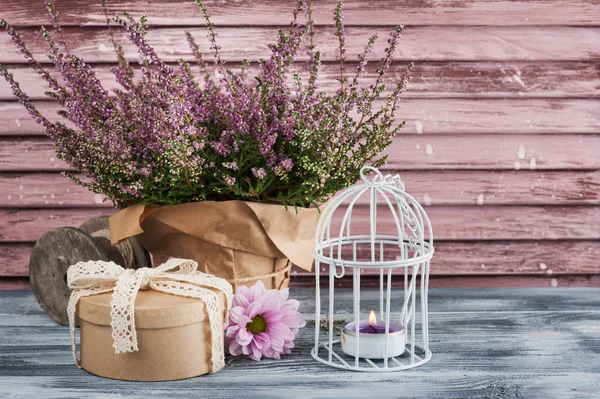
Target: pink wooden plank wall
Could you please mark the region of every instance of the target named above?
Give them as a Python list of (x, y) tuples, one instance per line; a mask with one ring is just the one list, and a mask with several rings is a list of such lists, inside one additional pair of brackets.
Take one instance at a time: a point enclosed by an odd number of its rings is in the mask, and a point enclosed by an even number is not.
[[(362, 49), (370, 32), (387, 33), (397, 22), (407, 25), (397, 61), (390, 70), (398, 75), (408, 60), (417, 61), (418, 69), (401, 111), (408, 125), (392, 144), (387, 172), (401, 174), (408, 189), (425, 204), (434, 225), (438, 249), (432, 266), (433, 286), (600, 286), (600, 81), (600, 3), (595, 0), (474, 0), (470, 1), (432, 0), (428, 2), (347, 0), (346, 7), (349, 60)], [(7, 83), (0, 81), (0, 288), (28, 288), (27, 274), (28, 260), (33, 243), (49, 228), (79, 224), (92, 216), (114, 212), (100, 197), (72, 184), (58, 173), (67, 166), (55, 160), (49, 140), (13, 99)], [(266, 43), (273, 40), (277, 28), (288, 22), (294, 1), (257, 0), (253, 1), (206, 1), (216, 23), (223, 52), (234, 67), (244, 56), (255, 60), (267, 54)], [(182, 33), (188, 29), (202, 44), (205, 36), (201, 17), (192, 0), (108, 0), (111, 11), (129, 10), (136, 16), (146, 12), (151, 23), (150, 41), (169, 63), (190, 56)], [(56, 8), (63, 14), (64, 34), (72, 49), (89, 61), (109, 89), (116, 86), (109, 69), (115, 60), (108, 44), (103, 16), (96, 0), (59, 0)], [(13, 23), (30, 43), (30, 50), (42, 60), (46, 49), (38, 27), (48, 23), (42, 0), (3, 0), (0, 5), (0, 16)], [(0, 36), (0, 61), (8, 66), (44, 112), (55, 116), (56, 106), (45, 99), (42, 85), (3, 32)], [(314, 1), (319, 45), (325, 57), (321, 87), (335, 90), (335, 46), (331, 18), (334, 0)], [(309, 275), (296, 270), (294, 284), (313, 284)], [(375, 62), (367, 70), (367, 79), (374, 79)], [(128, 58), (135, 59), (134, 49), (125, 43)], [(385, 47), (383, 42), (374, 49), (375, 60)], [(365, 224), (366, 212), (361, 208), (359, 219)], [(297, 67), (303, 74), (306, 66), (301, 63)]]

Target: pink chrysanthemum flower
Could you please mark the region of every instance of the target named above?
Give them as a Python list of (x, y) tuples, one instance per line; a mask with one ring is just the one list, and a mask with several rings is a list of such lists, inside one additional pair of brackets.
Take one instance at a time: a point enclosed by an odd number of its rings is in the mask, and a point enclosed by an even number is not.
[(238, 288), (233, 300), (233, 306), (229, 313), (228, 319), (225, 329), (226, 338), (230, 342), (229, 347), (230, 353), (235, 356), (246, 355), (259, 362), (262, 357), (280, 359), (280, 354), (289, 354), (294, 346), (294, 339), (299, 329), (307, 325), (298, 311), (299, 301), (292, 299), (288, 299), (289, 290), (267, 290), (262, 282), (258, 281), (255, 285), (249, 288), (244, 286)]

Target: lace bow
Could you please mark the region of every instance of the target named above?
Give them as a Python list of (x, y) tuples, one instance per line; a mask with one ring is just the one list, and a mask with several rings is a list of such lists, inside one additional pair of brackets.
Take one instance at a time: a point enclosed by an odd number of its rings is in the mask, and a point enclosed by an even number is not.
[[(171, 294), (201, 299), (207, 311), (211, 333), (211, 349), (212, 373), (220, 370), (224, 365), (224, 341), (223, 332), (224, 318), (231, 307), (233, 295), (232, 287), (226, 280), (197, 271), (197, 261), (173, 258), (155, 268), (125, 269), (113, 262), (97, 261), (80, 262), (70, 267), (67, 272), (68, 286), (73, 289), (68, 305), (68, 313), (73, 356), (77, 366), (81, 367), (76, 350), (75, 327), (75, 318), (76, 306), (80, 298), (107, 292), (114, 291), (110, 310), (113, 344), (116, 354), (137, 351), (138, 347), (135, 320), (134, 304), (138, 291), (146, 288)], [(221, 291), (226, 297), (226, 313), (219, 307)]]

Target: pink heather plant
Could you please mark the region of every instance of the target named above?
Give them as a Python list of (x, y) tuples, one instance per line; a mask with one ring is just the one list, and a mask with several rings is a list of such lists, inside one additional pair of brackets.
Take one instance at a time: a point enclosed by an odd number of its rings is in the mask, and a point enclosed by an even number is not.
[(229, 348), (230, 353), (235, 356), (246, 355), (259, 362), (262, 357), (280, 359), (280, 354), (290, 354), (294, 344), (294, 339), (299, 329), (307, 325), (298, 311), (299, 301), (292, 299), (288, 299), (289, 289), (277, 290), (273, 289), (267, 290), (262, 282), (258, 281), (255, 285), (249, 288), (244, 286), (238, 288), (233, 300), (233, 306), (229, 313), (228, 319), (225, 329), (226, 340), (230, 341)]
[[(48, 57), (61, 78), (55, 77), (35, 59), (15, 30), (4, 19), (1, 23), (33, 68), (49, 86), (48, 96), (64, 108), (58, 113), (72, 123), (54, 122), (40, 113), (4, 66), (0, 65), (0, 72), (11, 85), (13, 93), (54, 142), (56, 155), (81, 173), (67, 175), (76, 182), (106, 197), (120, 208), (137, 203), (161, 205), (206, 200), (242, 200), (306, 207), (324, 202), (332, 194), (356, 182), (363, 165), (382, 166), (388, 157), (380, 155), (404, 123), (397, 124), (395, 115), (400, 95), (406, 88), (413, 65), (409, 65), (379, 110), (372, 107), (385, 89), (384, 78), (393, 60), (403, 26), (392, 31), (374, 83), (366, 88), (359, 84), (378, 35), (373, 35), (358, 58), (354, 74), (347, 70), (346, 39), (341, 2), (335, 9), (334, 18), (337, 39), (340, 87), (335, 94), (318, 91), (318, 83), (321, 55), (313, 43), (314, 31), (309, 2), (300, 1), (288, 30), (280, 29), (277, 42), (269, 45), (271, 57), (259, 60), (256, 76), (249, 76), (249, 61), (245, 60), (237, 72), (226, 68), (208, 12), (201, 0), (196, 0), (206, 21), (209, 46), (219, 80), (215, 81), (192, 35), (187, 32), (187, 41), (198, 65), (192, 66), (182, 59), (175, 66), (164, 62), (146, 40), (146, 17), (137, 22), (126, 13), (113, 19), (139, 51), (138, 77), (109, 26), (110, 35), (119, 63), (112, 71), (122, 88), (109, 93), (102, 85), (91, 66), (70, 51), (64, 40), (53, 4), (47, 4), (52, 19), (53, 31), (42, 30), (49, 49)], [(304, 40), (308, 37), (309, 75), (306, 79), (289, 70)], [(300, 14), (307, 16), (304, 26), (297, 21)], [(194, 68), (201, 70), (200, 79), (193, 73)]]

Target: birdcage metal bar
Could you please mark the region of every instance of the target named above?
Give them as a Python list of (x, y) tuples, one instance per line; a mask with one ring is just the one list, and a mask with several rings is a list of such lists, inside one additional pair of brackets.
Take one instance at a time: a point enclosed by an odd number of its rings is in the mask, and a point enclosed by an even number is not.
[(320, 299), (315, 301), (315, 347), (314, 347), (317, 352), (318, 357), (318, 351), (320, 343), (319, 340), (319, 334), (321, 326), (321, 320), (320, 315), (321, 317), (320, 284), (320, 263), (317, 259), (315, 262), (315, 273), (316, 285), (315, 292), (316, 298)]
[[(391, 297), (391, 275), (392, 269), (388, 267), (387, 282), (386, 309), (385, 314), (382, 312), (385, 322), (385, 343), (384, 368), (388, 368), (389, 348), (390, 319)], [(381, 269), (382, 274), (384, 269)]]
[[(354, 308), (354, 320), (359, 320), (360, 312), (360, 268), (354, 270), (353, 277), (354, 281), (353, 290), (354, 294), (353, 298)], [(360, 344), (360, 334), (356, 334), (355, 354), (355, 367), (358, 367), (360, 362), (359, 352)]]

